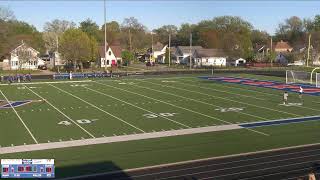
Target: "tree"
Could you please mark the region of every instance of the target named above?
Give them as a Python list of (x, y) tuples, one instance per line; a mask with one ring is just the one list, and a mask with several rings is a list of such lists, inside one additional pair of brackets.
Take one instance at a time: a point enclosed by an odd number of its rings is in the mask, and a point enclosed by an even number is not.
[(170, 56), (169, 52), (169, 48), (166, 48), (165, 57), (165, 64), (169, 64), (169, 56)]
[(69, 29), (77, 27), (75, 26), (77, 25), (73, 22), (62, 20), (54, 19), (56, 20), (54, 20), (50, 22), (46, 22), (43, 29), (44, 29), (43, 35), (42, 37), (45, 43), (45, 47), (50, 51), (57, 51), (59, 40), (59, 39), (63, 33)]
[(304, 27), (303, 22), (300, 18), (296, 16), (289, 17), (291, 18), (286, 19), (284, 23), (280, 23), (278, 28), (276, 31), (276, 39), (279, 40), (285, 40), (291, 42), (289, 43), (294, 43), (295, 41), (299, 41), (303, 37)]
[[(120, 27), (119, 23), (115, 21), (110, 21), (112, 22), (106, 23), (106, 28), (107, 41), (109, 44), (113, 44), (118, 41), (119, 41), (120, 37)], [(102, 25), (101, 29), (101, 33), (104, 34), (104, 27), (105, 25)]]
[[(177, 38), (178, 44), (182, 46), (186, 46), (190, 44), (190, 33), (192, 33), (196, 26), (197, 25), (191, 25), (193, 24), (184, 23), (186, 24), (182, 24), (177, 33)], [(193, 39), (194, 41), (194, 36)]]
[(121, 30), (122, 32), (121, 37), (123, 38), (122, 40), (126, 43), (124, 44), (129, 44), (129, 49), (131, 52), (135, 49), (139, 49), (144, 47), (146, 44), (145, 38), (146, 32), (146, 27), (139, 22), (136, 18), (132, 17), (128, 18), (125, 18), (122, 24), (121, 25)]
[(99, 26), (94, 22), (90, 19), (87, 19), (87, 20), (80, 22), (80, 26), (79, 29), (86, 33), (89, 37), (92, 37), (96, 39), (96, 41), (101, 41), (102, 39), (101, 33), (99, 29)]
[(254, 30), (251, 33), (251, 38), (252, 44), (264, 45), (268, 44), (269, 38), (270, 40), (270, 36), (266, 31)]
[(173, 46), (177, 44), (176, 41), (177, 41), (177, 37), (176, 37), (178, 32), (178, 28), (174, 25), (165, 25), (161, 27), (152, 31), (156, 33), (156, 37), (155, 39), (163, 44), (168, 44), (169, 39), (168, 38), (170, 33), (171, 35), (171, 43)]
[(128, 51), (122, 51), (121, 54), (122, 58), (124, 61), (124, 63), (128, 65), (130, 62), (134, 60), (134, 54), (132, 52)]
[(4, 7), (0, 6), (0, 20), (6, 21), (15, 20), (15, 16), (13, 11), (6, 7)]
[(18, 50), (17, 55), (18, 55), (19, 63), (19, 70), (21, 70), (23, 64), (33, 61), (33, 58), (31, 54), (28, 50), (28, 47), (23, 43)]
[(67, 60), (71, 62), (72, 62), (74, 69), (75, 72), (78, 64), (79, 65), (82, 72), (83, 68), (83, 62), (88, 62), (92, 56), (92, 52), (93, 48), (98, 48), (96, 47), (95, 47), (90, 39), (87, 35), (87, 34), (82, 31), (78, 29), (70, 29), (66, 31), (62, 34), (60, 46), (61, 46), (60, 51), (63, 57)]

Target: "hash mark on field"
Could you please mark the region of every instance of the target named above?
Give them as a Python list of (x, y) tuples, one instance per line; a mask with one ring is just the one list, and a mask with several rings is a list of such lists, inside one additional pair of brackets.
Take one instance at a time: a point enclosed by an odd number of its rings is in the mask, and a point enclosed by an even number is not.
[(41, 96), (37, 93), (25, 85), (24, 85), (27, 89), (37, 96), (43, 100), (52, 107), (66, 118), (71, 121), (77, 126), (85, 132), (90, 136), (93, 138), (95, 138), (95, 136), (94, 136), (89, 132), (81, 126), (68, 116), (59, 109), (52, 104), (52, 103), (47, 100), (46, 100)]
[[(145, 111), (154, 115), (157, 115), (153, 112), (148, 110), (141, 107), (135, 105), (126, 101), (122, 100), (111, 95), (106, 94), (99, 91), (97, 91), (93, 89), (87, 87), (83, 87), (85, 88), (92, 91), (105, 96), (112, 98), (124, 103), (132, 106), (141, 110)], [(190, 127), (184, 124), (171, 119), (160, 114), (160, 118), (161, 117), (165, 119), (180, 125), (186, 127), (190, 128)]]
[[(145, 131), (139, 128), (116, 116), (104, 110), (89, 102), (84, 100), (83, 99), (68, 92), (62, 89), (51, 84), (48, 84), (51, 86), (67, 94), (68, 94), (73, 97), (84, 102), (89, 105), (111, 116), (128, 125), (142, 132), (146, 132)], [(83, 87), (86, 88), (88, 87)]]

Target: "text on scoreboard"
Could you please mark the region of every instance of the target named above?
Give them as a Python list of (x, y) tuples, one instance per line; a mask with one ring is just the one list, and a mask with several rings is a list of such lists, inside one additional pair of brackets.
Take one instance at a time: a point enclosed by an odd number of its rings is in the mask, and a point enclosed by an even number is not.
[(55, 174), (54, 159), (1, 159), (1, 178), (54, 178)]

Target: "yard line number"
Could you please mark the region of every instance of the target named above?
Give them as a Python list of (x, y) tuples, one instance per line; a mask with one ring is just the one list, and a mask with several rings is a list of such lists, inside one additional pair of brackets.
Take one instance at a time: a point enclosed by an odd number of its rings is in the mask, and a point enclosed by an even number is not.
[(238, 112), (243, 111), (244, 107), (232, 107), (228, 108), (218, 108), (214, 110), (216, 110), (222, 112)]
[[(98, 120), (99, 119), (90, 119), (92, 120), (86, 119), (79, 119), (81, 120), (76, 120), (77, 123), (82, 124), (90, 124)], [(62, 125), (68, 126), (73, 124), (69, 121), (61, 121), (57, 124)]]
[(160, 113), (158, 114), (144, 114), (143, 116), (150, 119), (161, 117), (172, 117), (177, 114), (179, 113)]

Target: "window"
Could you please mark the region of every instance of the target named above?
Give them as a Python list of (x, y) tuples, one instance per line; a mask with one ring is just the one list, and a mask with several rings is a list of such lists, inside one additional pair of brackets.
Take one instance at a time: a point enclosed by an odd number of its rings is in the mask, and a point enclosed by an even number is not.
[(109, 55), (111, 56), (111, 51), (109, 51)]
[(109, 60), (107, 60), (107, 65), (109, 65)]

